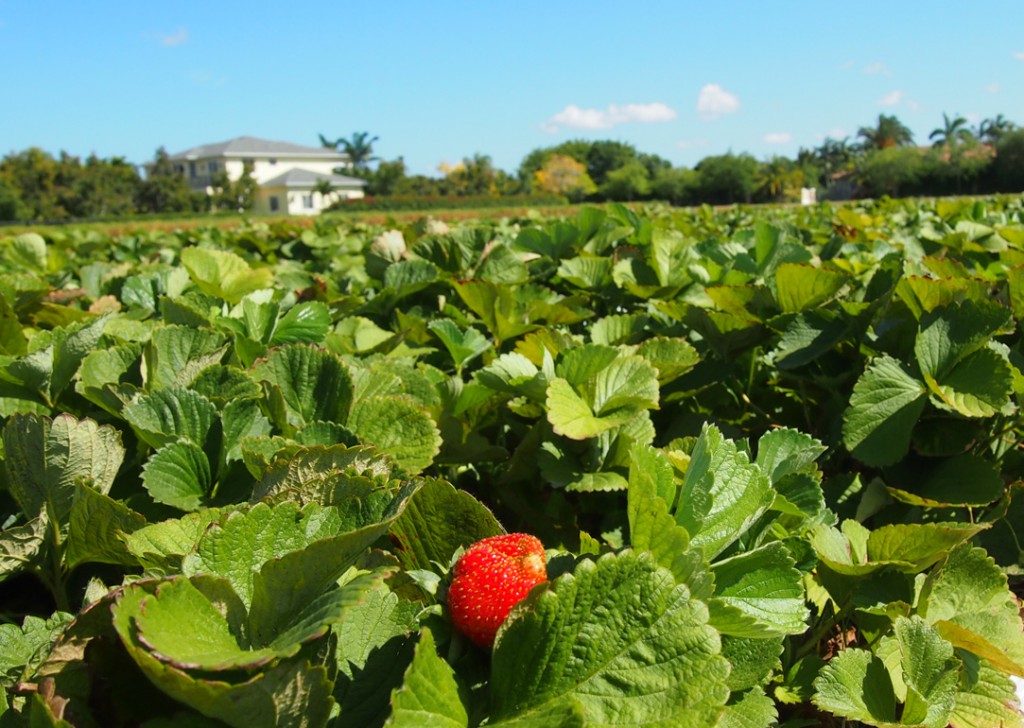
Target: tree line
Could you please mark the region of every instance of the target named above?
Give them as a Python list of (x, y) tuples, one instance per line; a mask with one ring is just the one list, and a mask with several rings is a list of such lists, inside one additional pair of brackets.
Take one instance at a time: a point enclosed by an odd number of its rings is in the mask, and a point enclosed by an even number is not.
[[(1000, 114), (972, 128), (964, 117), (944, 114), (942, 124), (932, 131), (926, 144), (917, 145), (911, 132), (896, 116), (882, 114), (875, 123), (860, 128), (854, 138), (826, 139), (817, 147), (800, 149), (793, 159), (779, 155), (760, 160), (745, 152), (707, 156), (692, 168), (675, 166), (661, 156), (640, 151), (630, 144), (612, 140), (572, 140), (530, 151), (513, 174), (495, 167), (490, 156), (476, 153), (456, 164), (440, 166), (438, 176), (410, 175), (403, 159), (381, 160), (372, 153), (377, 137), (363, 131), (333, 140), (319, 134), (321, 145), (347, 153), (352, 165), (337, 172), (365, 179), (371, 197), (469, 197), (538, 194), (558, 195), (572, 202), (662, 200), (678, 205), (793, 201), (799, 198), (801, 188), (817, 188), (819, 199), (890, 196), (929, 196), (1024, 191), (1024, 130)], [(256, 187), (248, 171), (238, 180), (229, 180), (223, 172), (213, 183), (213, 196), (190, 189), (184, 177), (175, 171), (164, 148), (159, 148), (145, 173), (122, 157), (102, 159), (93, 154), (84, 160), (63, 152), (55, 157), (36, 147), (6, 155), (0, 162), (0, 221), (52, 221), (137, 215), (249, 210)]]

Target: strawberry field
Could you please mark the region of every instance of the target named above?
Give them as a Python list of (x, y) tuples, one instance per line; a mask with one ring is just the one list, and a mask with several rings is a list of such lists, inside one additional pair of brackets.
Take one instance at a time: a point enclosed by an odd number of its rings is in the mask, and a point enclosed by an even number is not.
[[(445, 225), (429, 220), (397, 228), (320, 220), (310, 228), (281, 223), (120, 234), (57, 228), (0, 239), (0, 684), (0, 727), (427, 726), (726, 726), (1024, 726), (1010, 676), (1024, 676), (1024, 641), (1017, 601), (1024, 536), (1024, 198), (773, 209), (584, 208), (573, 218), (526, 217)], [(507, 533), (518, 535), (484, 557), (474, 543)], [(491, 577), (499, 570), (513, 574), (515, 593)], [(471, 558), (492, 571), (474, 577)]]

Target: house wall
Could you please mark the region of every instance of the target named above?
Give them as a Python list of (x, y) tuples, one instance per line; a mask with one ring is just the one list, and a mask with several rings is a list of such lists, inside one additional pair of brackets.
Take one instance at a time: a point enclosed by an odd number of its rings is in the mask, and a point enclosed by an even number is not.
[[(360, 188), (344, 189), (335, 190), (326, 196), (308, 189), (277, 187), (269, 188), (261, 187), (255, 192), (253, 211), (257, 213), (287, 215), (316, 215), (335, 201), (342, 198), (354, 199), (363, 197), (365, 192)], [(304, 203), (304, 196), (312, 196), (312, 208), (307, 208)], [(277, 198), (277, 210), (271, 208), (271, 198)]]
[[(298, 168), (325, 174), (332, 174), (335, 169), (343, 165), (340, 161), (332, 160), (320, 160), (298, 157), (277, 157), (274, 164), (269, 159), (257, 158), (253, 159), (253, 170), (252, 175), (255, 181), (260, 184), (284, 173), (291, 169)], [(240, 158), (233, 158), (222, 161), (230, 179), (236, 180), (242, 176), (244, 165), (244, 160)]]

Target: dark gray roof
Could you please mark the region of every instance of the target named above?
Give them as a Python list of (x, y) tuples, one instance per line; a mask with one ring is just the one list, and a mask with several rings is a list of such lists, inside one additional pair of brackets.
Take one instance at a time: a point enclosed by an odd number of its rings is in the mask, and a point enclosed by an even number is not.
[(347, 176), (332, 174), (326, 174), (295, 168), (261, 184), (260, 187), (290, 187), (311, 189), (321, 180), (327, 180), (335, 188), (362, 186), (367, 184), (365, 180)]
[(343, 160), (347, 159), (347, 155), (332, 149), (299, 145), (287, 142), (266, 140), (253, 137), (244, 136), (223, 142), (202, 145), (171, 155), (170, 160), (185, 160), (215, 157), (263, 157), (286, 156), (305, 156), (318, 158)]

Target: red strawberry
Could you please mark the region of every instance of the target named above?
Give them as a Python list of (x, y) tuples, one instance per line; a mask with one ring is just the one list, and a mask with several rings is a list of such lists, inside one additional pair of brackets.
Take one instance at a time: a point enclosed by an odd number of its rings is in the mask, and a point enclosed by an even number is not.
[(493, 644), (497, 630), (514, 606), (525, 597), (532, 587), (546, 580), (546, 560), (542, 543), (530, 534), (515, 533), (484, 539), (470, 546), (456, 563), (453, 572), (454, 577), (448, 591), (448, 604), (454, 625), (475, 643), (483, 647), (489, 647)]

